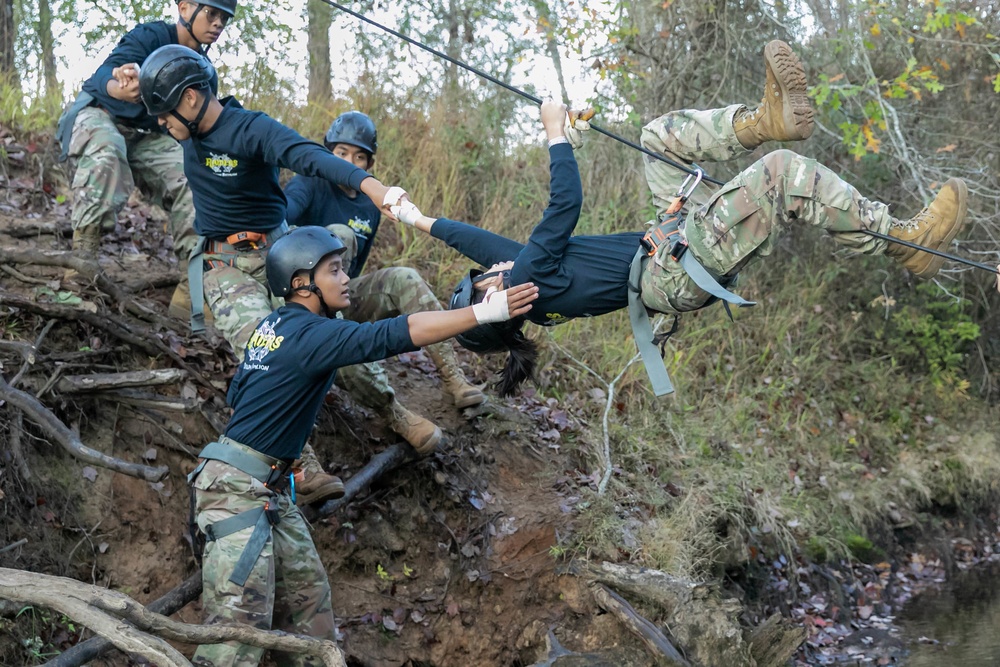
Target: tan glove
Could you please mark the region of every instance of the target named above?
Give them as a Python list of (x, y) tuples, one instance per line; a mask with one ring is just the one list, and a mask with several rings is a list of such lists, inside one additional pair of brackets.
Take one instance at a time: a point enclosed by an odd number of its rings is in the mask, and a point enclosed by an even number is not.
[(580, 148), (583, 144), (583, 132), (590, 129), (589, 121), (595, 114), (594, 108), (589, 108), (581, 111), (577, 110), (567, 110), (566, 118), (564, 128), (564, 133), (573, 150)]

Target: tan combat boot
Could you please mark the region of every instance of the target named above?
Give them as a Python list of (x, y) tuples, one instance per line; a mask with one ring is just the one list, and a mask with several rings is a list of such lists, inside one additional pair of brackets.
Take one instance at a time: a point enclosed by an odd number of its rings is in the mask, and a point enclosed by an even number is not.
[(738, 139), (745, 148), (752, 149), (767, 141), (789, 141), (806, 139), (812, 134), (814, 112), (807, 95), (807, 80), (800, 60), (787, 43), (777, 40), (767, 44), (764, 50), (766, 77), (764, 94), (760, 105), (752, 111), (745, 108), (738, 112), (734, 118), (733, 125)]
[(457, 409), (462, 409), (482, 404), (487, 399), (484, 393), (478, 388), (468, 383), (458, 364), (457, 358), (448, 341), (424, 347), (440, 373), (445, 390), (452, 398)]
[[(75, 229), (73, 233), (72, 252), (77, 258), (98, 263), (101, 234), (100, 225), (91, 225), (86, 227)], [(72, 268), (65, 270), (64, 281), (82, 284), (89, 282), (90, 278), (81, 274)]]
[(304, 506), (322, 502), (326, 500), (340, 498), (345, 495), (345, 488), (341, 479), (324, 471), (315, 454), (311, 445), (307, 443), (303, 448), (300, 459), (294, 462), (296, 501), (297, 506)]
[(444, 436), (439, 427), (429, 420), (410, 411), (394, 399), (389, 409), (389, 425), (392, 430), (404, 438), (417, 452), (421, 456), (428, 456), (434, 451)]
[[(957, 178), (950, 178), (944, 185), (930, 204), (910, 220), (894, 220), (889, 232), (890, 236), (914, 243), (931, 249), (943, 251), (947, 249), (964, 224), (967, 210), (968, 191), (964, 181)], [(943, 263), (943, 258), (901, 245), (889, 242), (885, 254), (899, 261), (907, 269), (919, 278), (928, 279), (936, 275)]]

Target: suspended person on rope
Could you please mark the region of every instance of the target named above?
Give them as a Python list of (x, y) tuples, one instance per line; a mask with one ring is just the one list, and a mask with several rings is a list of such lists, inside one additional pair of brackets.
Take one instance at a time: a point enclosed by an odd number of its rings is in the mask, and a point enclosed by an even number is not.
[[(348, 185), (336, 185), (320, 177), (294, 176), (284, 189), (288, 204), (286, 219), (291, 226), (317, 225), (334, 232), (346, 246), (344, 261), (351, 280), (351, 305), (341, 313), (350, 321), (365, 322), (430, 309), (442, 309), (440, 303), (415, 269), (404, 267), (387, 267), (361, 276), (379, 227), (381, 212), (370, 200)], [(398, 401), (381, 364), (373, 363), (342, 368), (337, 377), (337, 383), (374, 411), (395, 431), (423, 455), (431, 453), (442, 439), (441, 429), (431, 421), (410, 411)], [(335, 155), (368, 172), (373, 168), (378, 147), (376, 126), (365, 113), (351, 111), (336, 117), (325, 136), (324, 145)], [(458, 409), (481, 404), (486, 399), (481, 390), (469, 384), (460, 368), (450, 340), (426, 347), (426, 351), (439, 371), (446, 391)]]
[[(184, 174), (182, 149), (158, 125), (155, 117), (148, 114), (139, 96), (139, 71), (147, 57), (161, 46), (173, 44), (204, 54), (220, 37), (236, 11), (237, 0), (208, 0), (199, 3), (182, 0), (177, 3), (178, 18), (175, 24), (161, 21), (142, 24), (125, 34), (99, 68), (83, 85), (81, 93), (59, 120), (58, 136), (62, 147), (61, 159), (70, 158), (75, 171), (72, 178), (73, 200), (71, 219), (73, 230), (73, 253), (82, 258), (97, 261), (101, 234), (114, 230), (116, 218), (136, 185), (150, 200), (168, 212), (167, 230), (172, 239), (174, 252), (182, 269), (182, 279), (171, 301), (171, 315), (185, 317), (189, 300), (186, 273), (188, 258), (197, 241), (194, 229), (194, 207)], [(79, 280), (77, 273), (71, 270), (65, 276), (70, 280)]]
[[(267, 279), (272, 293), (286, 302), (256, 325), (227, 396), (234, 413), (223, 436), (200, 451), (201, 462), (192, 474), (194, 520), (207, 539), (203, 563), (203, 602), (207, 623), (240, 622), (262, 629), (277, 629), (332, 640), (336, 637), (330, 585), (305, 521), (294, 502), (295, 486), (287, 471), (302, 449), (338, 368), (377, 360), (444, 341), (469, 329), (526, 315), (538, 293), (530, 283), (492, 294), (487, 300), (468, 308), (446, 311), (432, 310), (361, 324), (333, 316), (351, 305), (350, 281), (344, 262), (345, 246), (336, 235), (320, 227), (301, 227), (276, 240), (266, 258)], [(200, 646), (193, 659), (193, 665), (257, 665), (264, 649), (232, 643)], [(276, 662), (282, 665), (320, 665), (320, 660), (289, 656)]]
[[(531, 281), (541, 289), (531, 315), (504, 324), (479, 327), (457, 338), (462, 345), (478, 353), (510, 351), (498, 387), (501, 394), (509, 394), (533, 374), (536, 346), (520, 331), (525, 320), (549, 326), (577, 317), (596, 316), (629, 306), (635, 336), (657, 395), (673, 391), (652, 341), (647, 312), (674, 314), (697, 310), (718, 300), (737, 305), (753, 305), (727, 290), (741, 270), (772, 253), (783, 226), (795, 221), (824, 228), (841, 244), (867, 254), (887, 254), (917, 276), (928, 280), (937, 273), (944, 259), (866, 235), (859, 230), (871, 230), (937, 250), (946, 249), (962, 227), (966, 215), (967, 187), (961, 179), (948, 179), (929, 206), (909, 220), (893, 219), (886, 205), (869, 199), (820, 163), (784, 149), (767, 154), (720, 188), (691, 188), (698, 179), (650, 157), (646, 159), (646, 177), (659, 213), (651, 231), (597, 236), (572, 236), (582, 206), (582, 189), (577, 165), (568, 141), (578, 146), (587, 123), (572, 119), (561, 104), (545, 102), (540, 113), (549, 142), (551, 181), (550, 204), (525, 245), (461, 222), (425, 217), (410, 203), (398, 210), (400, 220), (436, 237), (488, 269), (486, 273), (474, 268), (454, 291), (452, 306), (472, 304), (496, 286)], [(766, 77), (763, 101), (753, 110), (739, 104), (720, 109), (673, 111), (648, 124), (642, 132), (643, 145), (691, 166), (694, 160), (725, 160), (745, 156), (764, 142), (803, 140), (813, 131), (813, 113), (806, 95), (806, 78), (799, 59), (785, 42), (773, 41), (764, 50)]]
[[(207, 303), (217, 327), (241, 362), (254, 328), (278, 303), (268, 288), (265, 275), (265, 261), (269, 246), (289, 229), (285, 220), (286, 200), (278, 181), (279, 167), (357, 189), (383, 209), (407, 200), (401, 187), (388, 188), (364, 170), (340, 158), (260, 112), (246, 111), (233, 97), (217, 100), (214, 86), (215, 70), (204, 56), (184, 47), (169, 45), (152, 52), (141, 69), (138, 85), (148, 113), (182, 145), (185, 174), (193, 196), (196, 212), (194, 227), (199, 237), (189, 264), (192, 329), (203, 330), (203, 303)], [(324, 473), (310, 446), (306, 448), (301, 467), (305, 475), (302, 493), (313, 502), (344, 494), (341, 479)]]

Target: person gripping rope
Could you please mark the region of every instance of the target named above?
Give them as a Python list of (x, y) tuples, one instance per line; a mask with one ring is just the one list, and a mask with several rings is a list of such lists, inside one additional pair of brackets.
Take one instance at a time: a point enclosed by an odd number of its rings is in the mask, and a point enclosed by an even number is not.
[[(339, 367), (381, 359), (442, 341), (471, 328), (526, 315), (538, 293), (533, 285), (522, 285), (491, 294), (485, 302), (460, 310), (420, 312), (361, 324), (333, 317), (350, 306), (349, 278), (343, 262), (344, 244), (333, 233), (318, 227), (297, 228), (275, 241), (266, 257), (266, 275), (272, 294), (285, 299), (285, 305), (268, 314), (253, 330), (227, 396), (233, 413), (224, 435), (201, 450), (199, 465), (190, 476), (195, 522), (207, 539), (204, 555), (202, 600), (207, 623), (240, 622), (265, 630), (278, 629), (334, 641), (335, 630), (330, 583), (305, 522), (291, 495), (295, 492), (288, 474), (292, 461), (299, 456)], [(231, 642), (200, 646), (191, 662), (200, 666), (239, 665), (246, 667), (258, 664), (264, 649)], [(318, 666), (321, 660), (297, 655), (278, 658), (279, 665)]]
[[(932, 278), (941, 267), (942, 258), (864, 234), (862, 230), (874, 231), (934, 249), (946, 249), (964, 224), (968, 189), (962, 179), (948, 179), (929, 206), (907, 221), (891, 217), (887, 205), (870, 199), (815, 160), (782, 149), (767, 154), (720, 188), (695, 190), (684, 208), (672, 211), (685, 200), (677, 197), (689, 174), (651, 158), (646, 158), (646, 177), (660, 214), (650, 231), (596, 236), (572, 236), (582, 207), (582, 190), (578, 168), (569, 143), (579, 144), (586, 124), (574, 123), (562, 104), (545, 102), (540, 113), (549, 142), (551, 182), (549, 206), (525, 245), (463, 222), (425, 217), (410, 203), (397, 210), (400, 220), (440, 239), (489, 271), (472, 270), (454, 291), (452, 305), (474, 303), (487, 290), (504, 284), (531, 281), (540, 287), (539, 298), (530, 316), (509, 323), (479, 327), (458, 337), (459, 342), (475, 352), (511, 352), (497, 388), (508, 395), (533, 374), (536, 346), (520, 331), (524, 321), (553, 326), (572, 318), (600, 315), (629, 306), (631, 291), (633, 329), (640, 332), (640, 319), (649, 331), (647, 312), (677, 314), (702, 308), (718, 300), (737, 305), (753, 305), (727, 290), (741, 270), (770, 255), (784, 225), (794, 222), (810, 224), (830, 231), (839, 243), (863, 253), (889, 255), (920, 278)], [(801, 63), (786, 42), (774, 41), (764, 48), (766, 79), (763, 101), (755, 110), (737, 104), (723, 109), (673, 111), (648, 124), (642, 132), (643, 146), (692, 165), (695, 160), (725, 160), (746, 155), (763, 142), (801, 140), (812, 134), (813, 114), (806, 95), (806, 79)], [(672, 391), (668, 378), (658, 386), (647, 362), (658, 395)]]
[[(182, 148), (163, 132), (141, 102), (139, 92), (139, 72), (147, 57), (161, 46), (174, 44), (202, 53), (218, 40), (236, 12), (237, 0), (207, 0), (200, 2), (182, 0), (177, 3), (178, 18), (175, 24), (161, 21), (142, 24), (125, 34), (95, 73), (84, 83), (80, 95), (61, 117), (57, 134), (62, 146), (61, 159), (71, 158), (73, 199), (71, 218), (73, 233), (73, 252), (82, 258), (97, 261), (102, 232), (113, 231), (117, 217), (137, 184), (142, 193), (168, 213), (167, 230), (184, 277), (189, 256), (198, 241), (194, 229), (194, 206), (184, 173)], [(189, 302), (187, 280), (183, 277), (171, 300), (171, 315), (186, 314), (179, 305)], [(65, 277), (74, 281), (79, 274), (69, 269)]]
[[(368, 198), (346, 185), (337, 185), (318, 177), (294, 176), (284, 188), (288, 200), (287, 221), (292, 226), (319, 225), (335, 233), (346, 245), (344, 261), (351, 279), (351, 305), (341, 313), (350, 321), (365, 322), (430, 309), (441, 310), (442, 306), (416, 270), (408, 267), (388, 267), (364, 274), (364, 268), (379, 227), (381, 212)], [(392, 429), (423, 454), (432, 453), (442, 438), (441, 429), (431, 421), (410, 411), (398, 401), (381, 364), (375, 362), (343, 368), (338, 374), (337, 383), (368, 407), (376, 411)], [(368, 172), (374, 165), (378, 146), (376, 125), (366, 114), (350, 110), (334, 119), (324, 138), (324, 144), (333, 154)], [(458, 409), (479, 405), (486, 400), (480, 389), (468, 383), (459, 365), (450, 340), (425, 347), (439, 372), (446, 392)]]

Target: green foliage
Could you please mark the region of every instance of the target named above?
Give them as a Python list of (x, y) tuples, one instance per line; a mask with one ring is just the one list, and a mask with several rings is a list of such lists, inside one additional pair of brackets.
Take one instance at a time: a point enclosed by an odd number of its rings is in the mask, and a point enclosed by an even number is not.
[(904, 367), (927, 371), (935, 384), (940, 386), (952, 379), (962, 368), (969, 345), (980, 337), (980, 329), (967, 312), (969, 302), (962, 299), (947, 298), (940, 288), (932, 283), (925, 283), (918, 286), (918, 292), (927, 298), (926, 302), (905, 307), (892, 315), (891, 326), (887, 327), (885, 341), (886, 346), (895, 361)]

